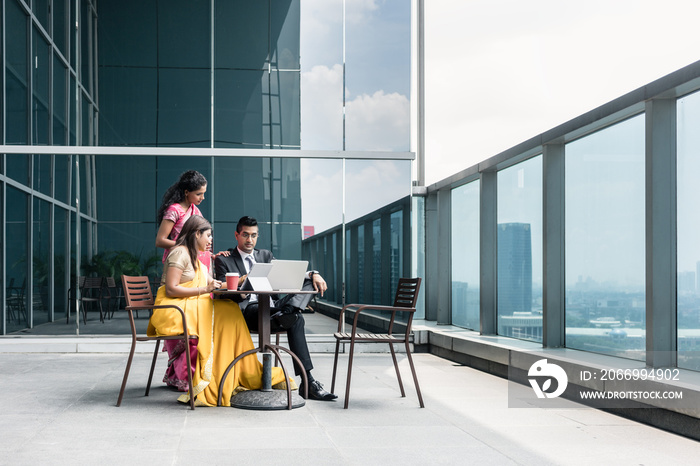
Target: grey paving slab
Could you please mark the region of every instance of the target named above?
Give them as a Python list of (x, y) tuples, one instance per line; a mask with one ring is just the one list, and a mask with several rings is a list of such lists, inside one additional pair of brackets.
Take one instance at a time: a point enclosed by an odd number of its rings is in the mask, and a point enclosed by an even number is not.
[[(178, 394), (158, 381), (165, 367), (165, 354), (158, 361), (156, 381), (149, 397), (143, 397), (150, 360), (149, 354), (136, 354), (122, 408), (115, 406), (126, 358), (125, 354), (95, 353), (46, 354), (40, 353), (0, 353), (0, 374), (11, 395), (0, 398), (0, 465), (68, 464), (73, 465), (151, 464), (158, 465), (227, 464), (340, 464), (344, 465), (433, 464), (555, 465), (610, 464), (695, 464), (700, 451), (698, 442), (590, 408), (562, 409), (508, 408), (508, 381), (426, 354), (414, 355), (426, 407), (419, 408), (405, 355), (399, 356), (407, 397), (401, 398), (388, 354), (358, 354), (354, 367), (349, 410), (343, 410), (341, 401), (331, 403), (308, 401), (305, 407), (291, 411), (255, 411), (226, 408), (199, 408), (193, 411), (175, 401)], [(330, 389), (333, 355), (314, 354), (314, 375)], [(336, 392), (343, 398), (346, 357), (342, 359)]]

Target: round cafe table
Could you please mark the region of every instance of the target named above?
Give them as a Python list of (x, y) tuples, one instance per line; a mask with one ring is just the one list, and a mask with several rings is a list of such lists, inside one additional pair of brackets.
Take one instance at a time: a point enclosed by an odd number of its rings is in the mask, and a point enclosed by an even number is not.
[[(237, 295), (258, 294), (258, 346), (238, 356), (229, 364), (220, 381), (217, 406), (222, 406), (223, 388), (225, 379), (238, 361), (250, 354), (263, 353), (263, 363), (262, 388), (258, 390), (247, 390), (240, 392), (232, 397), (231, 405), (238, 408), (263, 410), (290, 409), (301, 407), (305, 404), (304, 398), (292, 393), (289, 383), (286, 383), (286, 397), (281, 396), (281, 390), (271, 390), (271, 358), (269, 353), (273, 353), (280, 362), (286, 381), (289, 377), (280, 356), (280, 351), (287, 352), (299, 366), (303, 366), (297, 356), (290, 349), (277, 345), (271, 344), (270, 335), (270, 295), (282, 294), (280, 291), (247, 291), (218, 289), (213, 291), (214, 296), (225, 299)], [(308, 391), (308, 382), (305, 371), (301, 372), (303, 386)], [(315, 294), (315, 291), (294, 291), (293, 294)], [(303, 395), (308, 396), (307, 392)]]

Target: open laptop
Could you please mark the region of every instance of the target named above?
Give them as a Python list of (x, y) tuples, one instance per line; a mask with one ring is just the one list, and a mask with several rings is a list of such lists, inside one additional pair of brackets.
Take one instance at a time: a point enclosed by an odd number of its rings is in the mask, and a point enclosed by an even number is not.
[(270, 263), (255, 263), (247, 277), (250, 282), (250, 286), (256, 291), (268, 291), (291, 292), (300, 291), (303, 285), (309, 261), (281, 260), (274, 260)]

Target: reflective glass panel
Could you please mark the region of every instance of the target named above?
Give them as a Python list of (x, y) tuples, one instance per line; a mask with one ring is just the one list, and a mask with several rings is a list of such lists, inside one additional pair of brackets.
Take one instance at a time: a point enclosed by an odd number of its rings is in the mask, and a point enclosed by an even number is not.
[(67, 112), (66, 97), (67, 99), (66, 76), (67, 70), (62, 61), (55, 54), (54, 59), (53, 82), (53, 145), (65, 145), (67, 137)]
[[(47, 32), (50, 30), (49, 25), (49, 0), (32, 0), (31, 2), (33, 11), (38, 20), (43, 27)], [(25, 3), (30, 4), (29, 0)]]
[(390, 254), (390, 290), (396, 290), (398, 285), (399, 278), (403, 278), (404, 264), (404, 234), (403, 211), (397, 211), (390, 214), (390, 243), (391, 247)]
[[(66, 316), (68, 283), (66, 276), (72, 272), (66, 268), (71, 264), (67, 261), (67, 239), (72, 236), (69, 230), (68, 215), (68, 211), (61, 208), (55, 207), (54, 220), (54, 321), (63, 320)], [(64, 333), (71, 333), (75, 330), (71, 328)]]
[(565, 157), (565, 184), (566, 340), (567, 347), (645, 360), (645, 194), (644, 116), (640, 115), (568, 144)]
[(498, 249), (497, 253), (498, 287), (498, 334), (515, 338), (536, 341), (542, 341), (542, 157), (538, 156), (498, 172), (498, 222), (497, 235)]
[(36, 326), (45, 323), (49, 321), (49, 312), (51, 303), (49, 297), (49, 282), (51, 262), (53, 258), (49, 253), (51, 239), (50, 222), (50, 203), (34, 197), (34, 205), (32, 262), (33, 280), (32, 300), (33, 312), (33, 325)]
[(700, 359), (698, 351), (700, 346), (700, 288), (698, 280), (700, 276), (700, 244), (697, 239), (700, 228), (700, 213), (697, 207), (700, 196), (700, 187), (697, 181), (700, 176), (700, 135), (696, 129), (700, 121), (700, 92), (678, 99), (677, 108), (678, 141), (677, 146), (677, 352), (677, 363), (679, 367), (700, 371)]
[(49, 129), (50, 125), (49, 108), (50, 66), (50, 47), (36, 28), (33, 28), (33, 62), (32, 70), (33, 74), (32, 133), (32, 138), (33, 144), (44, 145), (49, 144)]
[(382, 242), (381, 219), (376, 219), (371, 223), (372, 231), (372, 262), (371, 266), (372, 274), (372, 302), (381, 302), (381, 291), (382, 259)]
[(366, 273), (365, 275), (366, 263), (365, 259), (366, 255), (365, 230), (364, 223), (357, 226), (357, 238), (358, 248), (357, 261), (358, 265), (357, 290), (357, 302), (362, 303), (367, 302), (364, 297), (366, 296), (365, 289)]
[(453, 325), (476, 330), (480, 330), (480, 181), (476, 180), (452, 190), (451, 199), (452, 257), (451, 308)]
[(312, 92), (301, 92), (301, 147), (305, 150), (343, 150), (343, 144), (343, 7), (343, 0), (326, 0), (312, 2), (300, 1), (301, 21), (301, 45), (302, 67), (301, 88)]
[(53, 14), (53, 37), (55, 45), (64, 57), (68, 57), (68, 51), (66, 47), (66, 22), (67, 16), (66, 9), (71, 7), (67, 3), (68, 0), (54, 0), (52, 4)]
[(411, 194), (411, 162), (406, 160), (346, 160), (345, 186), (346, 194), (346, 222), (350, 222), (407, 196)]
[(381, 2), (346, 2), (346, 78), (345, 82), (346, 98), (345, 136), (347, 150), (372, 150), (405, 151), (409, 149), (410, 137), (410, 90), (411, 0), (386, 0)]
[(34, 157), (33, 167), (34, 171), (33, 176), (33, 188), (42, 193), (51, 196), (52, 168), (52, 155), (46, 154), (35, 154)]
[(12, 187), (7, 186), (7, 205), (13, 207), (7, 209), (5, 257), (7, 274), (6, 281), (11, 288), (7, 295), (7, 334), (29, 327), (29, 299), (32, 295), (28, 291), (29, 282), (27, 278), (29, 269), (28, 263), (31, 249), (28, 243), (29, 232), (28, 227), (28, 209), (29, 195)]
[[(27, 16), (16, 1), (6, 2), (5, 32), (7, 43), (11, 43), (12, 47), (6, 47), (6, 122), (6, 143), (11, 144), (28, 144), (28, 91), (28, 59), (29, 53), (27, 31)], [(12, 173), (13, 158), (8, 158), (8, 173)], [(23, 175), (26, 180), (26, 167)]]

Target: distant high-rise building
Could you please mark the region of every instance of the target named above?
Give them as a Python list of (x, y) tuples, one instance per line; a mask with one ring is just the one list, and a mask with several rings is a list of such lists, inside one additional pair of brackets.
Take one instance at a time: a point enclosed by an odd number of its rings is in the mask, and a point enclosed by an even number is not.
[(679, 272), (677, 276), (677, 288), (678, 292), (685, 293), (694, 293), (696, 289), (696, 273), (692, 271), (688, 271), (684, 272)]
[(515, 312), (528, 312), (532, 310), (532, 256), (530, 224), (522, 223), (504, 223), (498, 225), (498, 306), (499, 314), (511, 314)]

